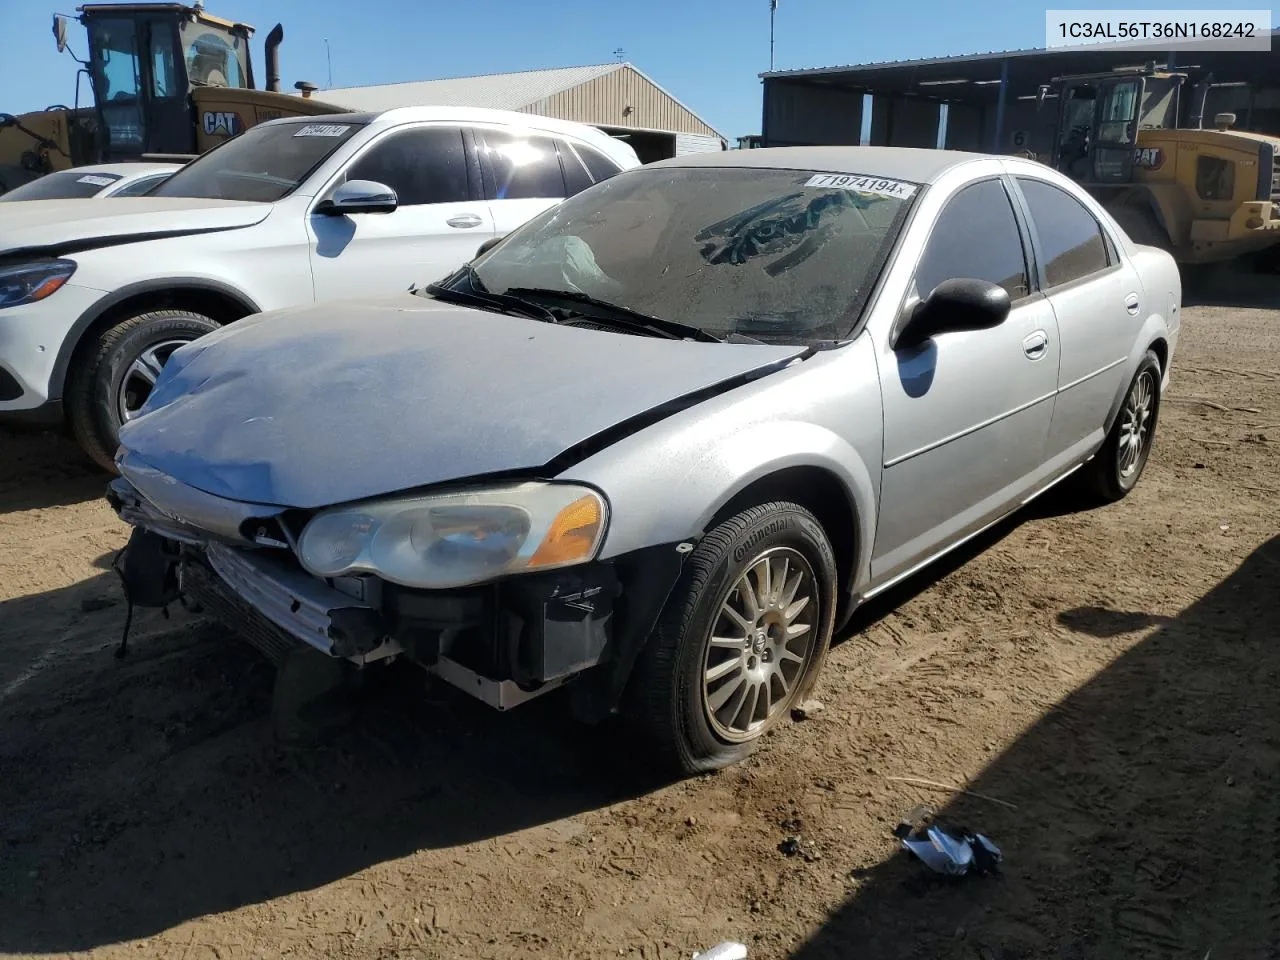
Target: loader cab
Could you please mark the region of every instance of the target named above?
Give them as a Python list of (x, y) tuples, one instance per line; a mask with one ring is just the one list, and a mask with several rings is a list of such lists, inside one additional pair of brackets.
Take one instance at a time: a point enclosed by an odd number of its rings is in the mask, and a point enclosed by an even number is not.
[(1130, 73), (1118, 72), (1060, 78), (1057, 82), (1058, 110), (1052, 166), (1083, 184), (1123, 183), (1131, 181), (1137, 156), (1139, 130), (1175, 128), (1177, 123), (1179, 90), (1185, 75), (1150, 70)]
[(201, 7), (174, 3), (88, 4), (77, 8), (88, 37), (88, 66), (96, 107), (96, 152), (100, 161), (138, 160), (143, 154), (190, 154), (196, 152), (196, 124), (190, 92), (195, 87), (253, 88), (249, 46), (252, 27), (206, 15)]

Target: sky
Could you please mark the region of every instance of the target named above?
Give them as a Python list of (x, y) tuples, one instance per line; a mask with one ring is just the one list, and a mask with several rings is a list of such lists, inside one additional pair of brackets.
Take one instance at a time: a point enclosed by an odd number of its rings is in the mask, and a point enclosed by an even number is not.
[[(769, 69), (769, 0), (468, 0), (464, 3), (433, 0), (205, 0), (208, 12), (256, 26), (252, 48), (256, 77), (263, 83), (262, 41), (275, 22), (283, 23), (286, 35), (280, 52), (284, 90), (300, 79), (329, 87), (326, 40), (332, 60), (332, 86), (346, 86), (610, 62), (617, 50), (729, 139), (760, 132), (761, 91), (758, 73)], [(859, 3), (842, 0), (778, 0), (776, 19), (776, 67), (787, 69), (1044, 46), (1045, 7), (1012, 0), (987, 0), (982, 7), (949, 0)], [(58, 55), (50, 27), (53, 13), (73, 14), (77, 0), (0, 0), (0, 33), (7, 45), (0, 62), (0, 112), (20, 113), (74, 100), (75, 64), (66, 54)], [(1092, 0), (1089, 8), (1150, 9), (1161, 5), (1137, 0), (1114, 5)], [(86, 52), (83, 27), (71, 24), (70, 46), (82, 58)]]

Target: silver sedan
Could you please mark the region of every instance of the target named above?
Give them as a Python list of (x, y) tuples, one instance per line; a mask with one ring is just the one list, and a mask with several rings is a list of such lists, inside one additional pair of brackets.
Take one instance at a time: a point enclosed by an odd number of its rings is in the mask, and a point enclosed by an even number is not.
[(615, 176), (541, 215), (446, 279), (387, 301), (332, 303), (253, 316), (175, 352), (141, 415), (123, 428), (111, 503), (136, 529), (122, 565), (133, 601), (159, 605), (189, 593), (278, 659), (315, 650), (361, 671), (405, 659), (503, 710), (562, 686), (573, 709), (586, 720), (624, 713), (660, 760), (689, 773), (736, 762), (814, 686), (833, 634), (857, 607), (1073, 474), (1098, 503), (1124, 498), (1144, 472), (1177, 339), (1181, 290), (1177, 268), (1166, 252), (1135, 245), (1095, 201), (1055, 171), (1030, 161), (953, 152), (886, 148), (785, 148), (676, 158)]

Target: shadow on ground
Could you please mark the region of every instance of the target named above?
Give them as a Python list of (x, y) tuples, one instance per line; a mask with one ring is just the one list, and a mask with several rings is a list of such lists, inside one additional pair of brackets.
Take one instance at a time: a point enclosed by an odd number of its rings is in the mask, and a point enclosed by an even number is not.
[(69, 588), (0, 604), (0, 954), (61, 953), (152, 935), (194, 918), (322, 885), (422, 848), (443, 848), (510, 833), (635, 796), (660, 786), (608, 761), (618, 753), (609, 729), (585, 730), (572, 724), (559, 702), (531, 703), (517, 715), (499, 714), (452, 690), (423, 692), (423, 674), (403, 670), (366, 703), (357, 723), (323, 742), (302, 749), (282, 750), (270, 735), (267, 722), (274, 671), (255, 652), (199, 619), (167, 623), (148, 610), (137, 619), (132, 656), (120, 662), (110, 655), (124, 617), (123, 604), (101, 605), (115, 594), (113, 574), (105, 573)]
[(1214, 590), (1171, 621), (1137, 612), (1087, 608), (1064, 613), (1059, 621), (1081, 635), (1078, 642), (1158, 623), (1156, 631), (1054, 707), (969, 785), (973, 791), (1013, 802), (1017, 811), (963, 795), (938, 812), (940, 819), (980, 830), (999, 842), (1007, 858), (1002, 877), (936, 882), (922, 865), (901, 853), (860, 877), (855, 893), (793, 957), (797, 960), (927, 957), (991, 960), (1048, 956), (1069, 958), (1212, 957), (1263, 958), (1280, 947), (1280, 710), (1276, 692), (1280, 687), (1280, 536), (1263, 545)]
[(61, 432), (50, 430), (0, 428), (0, 514), (77, 503), (102, 496), (110, 477), (93, 463)]

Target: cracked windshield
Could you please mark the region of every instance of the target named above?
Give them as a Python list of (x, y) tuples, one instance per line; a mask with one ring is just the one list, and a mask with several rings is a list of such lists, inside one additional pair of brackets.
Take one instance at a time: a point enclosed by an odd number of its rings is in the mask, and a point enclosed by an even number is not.
[(1267, 9), (1047, 9), (1001, 0), (975, 10), (941, 0), (852, 7), (841, 0), (650, 0), (645, 4), (295, 0), (0, 0), (0, 786), (0, 960), (1280, 960), (1280, 144), (1280, 32)]

